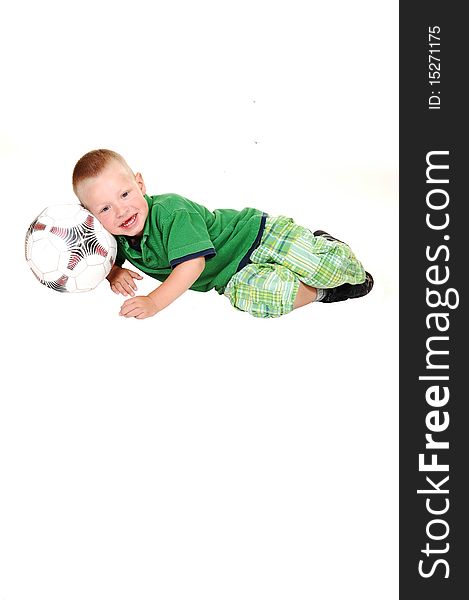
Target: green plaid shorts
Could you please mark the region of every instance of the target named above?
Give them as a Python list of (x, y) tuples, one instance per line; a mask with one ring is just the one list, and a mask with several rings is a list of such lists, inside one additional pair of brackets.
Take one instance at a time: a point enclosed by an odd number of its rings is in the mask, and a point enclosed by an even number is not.
[(293, 219), (283, 216), (267, 217), (265, 227), (260, 244), (251, 255), (250, 262), (230, 279), (224, 291), (233, 306), (254, 316), (263, 318), (278, 317), (291, 311), (301, 282), (316, 288), (329, 288), (336, 287), (344, 283), (357, 284), (365, 281), (365, 270), (348, 245), (337, 241), (330, 241), (323, 237), (314, 235), (310, 230), (294, 223)]

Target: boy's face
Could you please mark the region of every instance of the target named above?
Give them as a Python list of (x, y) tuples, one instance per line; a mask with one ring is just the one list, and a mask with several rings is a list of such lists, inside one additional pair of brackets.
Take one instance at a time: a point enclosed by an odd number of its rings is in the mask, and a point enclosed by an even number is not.
[(142, 235), (148, 212), (148, 205), (143, 195), (147, 192), (141, 174), (137, 172), (135, 176), (120, 163), (113, 160), (106, 167), (99, 176), (84, 180), (77, 185), (77, 194), (80, 200), (85, 206), (112, 235), (138, 236)]

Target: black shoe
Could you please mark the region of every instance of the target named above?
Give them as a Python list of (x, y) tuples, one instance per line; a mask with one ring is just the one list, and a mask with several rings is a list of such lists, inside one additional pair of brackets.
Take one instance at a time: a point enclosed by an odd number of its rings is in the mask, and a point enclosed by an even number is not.
[(313, 232), (314, 237), (315, 236), (321, 236), (329, 240), (330, 241), (337, 241), (342, 243), (346, 243), (332, 236), (328, 233), (322, 230), (317, 230)]
[(373, 287), (374, 282), (372, 276), (367, 271), (364, 283), (352, 285), (347, 283), (337, 287), (324, 290), (326, 293), (324, 297), (320, 302), (327, 303), (345, 301), (345, 300), (358, 298), (367, 295)]

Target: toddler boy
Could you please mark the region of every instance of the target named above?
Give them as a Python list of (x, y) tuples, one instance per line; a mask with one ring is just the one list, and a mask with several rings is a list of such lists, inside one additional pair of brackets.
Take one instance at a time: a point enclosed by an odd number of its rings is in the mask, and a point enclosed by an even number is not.
[[(110, 150), (100, 149), (85, 154), (76, 164), (73, 173), (73, 188), (82, 205), (90, 211), (118, 241), (118, 252), (116, 261), (107, 278), (114, 292), (129, 297), (122, 305), (119, 315), (141, 319), (152, 316), (166, 307), (188, 289), (203, 291), (213, 289), (228, 297), (234, 307), (258, 317), (278, 317), (306, 304), (316, 301), (328, 303), (364, 296), (372, 289), (373, 280), (356, 258), (348, 245), (319, 230), (313, 233), (284, 216), (272, 217), (255, 208), (210, 210), (175, 193), (148, 197), (142, 174), (133, 173), (122, 156)], [(122, 266), (125, 260), (162, 283), (147, 296), (136, 296), (136, 280), (143, 278), (138, 273)]]

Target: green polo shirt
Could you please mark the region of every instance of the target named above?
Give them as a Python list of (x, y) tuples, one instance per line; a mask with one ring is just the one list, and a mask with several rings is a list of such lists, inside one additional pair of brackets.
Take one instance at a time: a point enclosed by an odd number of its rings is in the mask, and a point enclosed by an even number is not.
[(246, 261), (251, 249), (260, 241), (264, 219), (262, 211), (252, 208), (245, 208), (241, 210), (227, 209), (217, 209), (210, 211), (201, 205), (175, 194), (165, 194), (154, 196), (145, 196), (149, 210), (142, 237), (137, 244), (126, 236), (117, 236), (118, 250), (116, 264), (121, 265), (127, 259), (137, 268), (160, 281), (164, 281), (176, 266), (185, 261), (201, 256), (206, 257), (206, 267), (195, 283), (191, 286), (192, 290), (204, 292), (214, 288), (221, 294), (229, 280)]

